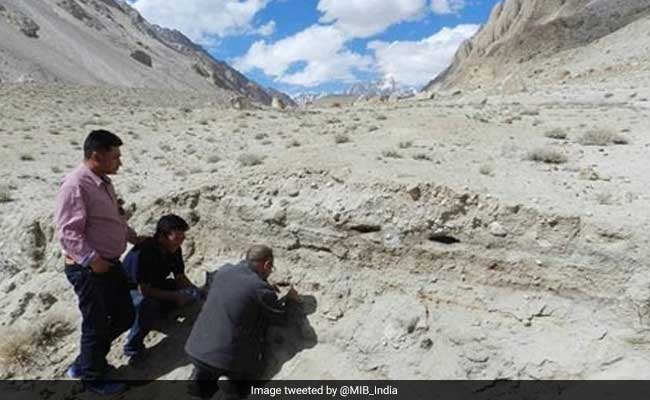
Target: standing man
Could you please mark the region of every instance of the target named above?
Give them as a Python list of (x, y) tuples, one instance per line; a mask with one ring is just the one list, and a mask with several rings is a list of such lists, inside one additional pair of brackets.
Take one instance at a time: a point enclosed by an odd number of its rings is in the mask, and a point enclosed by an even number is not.
[(268, 324), (283, 322), (285, 315), (285, 300), (298, 301), (298, 294), (292, 287), (283, 299), (278, 299), (276, 291), (267, 280), (273, 269), (274, 260), (272, 251), (268, 246), (254, 245), (247, 252), (245, 259), (236, 265), (226, 264), (217, 271), (207, 297), (186, 344), (185, 349), (194, 364), (194, 371), (191, 379), (197, 381), (191, 391), (205, 398), (210, 397), (219, 389), (222, 397), (229, 399), (239, 398), (243, 388), (233, 384), (233, 381), (250, 380), (258, 378), (263, 366), (262, 348)]
[(127, 241), (134, 243), (139, 241), (134, 231), (128, 226), (118, 202), (114, 188), (108, 175), (116, 174), (121, 164), (120, 147), (123, 143), (117, 135), (105, 130), (94, 130), (88, 135), (84, 143), (84, 161), (65, 177), (57, 195), (54, 217), (65, 258), (65, 275), (75, 290), (82, 319), (80, 353), (68, 370), (68, 376), (82, 379), (86, 388), (99, 394), (108, 395), (119, 393), (127, 388), (123, 382), (107, 380), (106, 375), (111, 367), (106, 360), (112, 341), (129, 328), (135, 319), (127, 280), (120, 265), (119, 258), (126, 248)]
[[(180, 307), (199, 298), (201, 292), (186, 276), (181, 246), (185, 239), (185, 232), (190, 228), (183, 218), (173, 214), (167, 214), (158, 220), (154, 237), (145, 240), (133, 247), (125, 258), (123, 265), (132, 287), (138, 288), (130, 291), (136, 314), (135, 321), (130, 330), (124, 349), (125, 356), (131, 357), (131, 361), (136, 362), (142, 357), (145, 347), (143, 342), (146, 335), (152, 328), (155, 321), (163, 317), (175, 307)], [(171, 273), (174, 279), (168, 278)]]

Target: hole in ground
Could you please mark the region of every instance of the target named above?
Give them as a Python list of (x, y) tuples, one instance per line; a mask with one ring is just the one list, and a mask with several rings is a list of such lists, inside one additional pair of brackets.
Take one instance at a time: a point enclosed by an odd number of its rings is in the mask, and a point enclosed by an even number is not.
[(434, 242), (448, 245), (453, 244), (460, 243), (460, 240), (451, 236), (442, 234), (431, 234), (428, 239), (430, 241)]

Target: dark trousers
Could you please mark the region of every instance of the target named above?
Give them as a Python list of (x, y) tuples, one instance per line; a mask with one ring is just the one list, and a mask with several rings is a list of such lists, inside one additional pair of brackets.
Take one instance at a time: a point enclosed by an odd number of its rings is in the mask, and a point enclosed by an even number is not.
[[(137, 353), (144, 350), (144, 338), (151, 330), (156, 320), (164, 318), (177, 304), (148, 297), (144, 297), (137, 289), (129, 291), (135, 311), (136, 316), (133, 324), (130, 329), (124, 349), (128, 353)], [(178, 287), (173, 279), (167, 279), (163, 285), (157, 288), (165, 290), (174, 290)]]
[(78, 303), (82, 318), (80, 352), (75, 362), (80, 368), (84, 379), (93, 379), (101, 377), (105, 373), (107, 366), (106, 357), (113, 341), (130, 327), (134, 319), (134, 312), (129, 291), (127, 279), (119, 265), (119, 260), (105, 274), (95, 274), (90, 268), (79, 265), (65, 265), (65, 271), (66, 277), (73, 287), (78, 298)]
[[(250, 380), (242, 374), (213, 367), (194, 358), (190, 357), (194, 367), (193, 371), (188, 383), (188, 394), (206, 399), (212, 398), (217, 393), (216, 399), (221, 400), (235, 400), (244, 399), (249, 393), (249, 385), (246, 380)], [(229, 378), (228, 380), (219, 380), (219, 376), (225, 376)]]

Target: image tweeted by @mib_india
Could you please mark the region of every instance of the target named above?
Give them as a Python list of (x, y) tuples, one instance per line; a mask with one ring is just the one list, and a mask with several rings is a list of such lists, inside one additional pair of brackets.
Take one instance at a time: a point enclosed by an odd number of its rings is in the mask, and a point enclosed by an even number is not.
[(251, 386), (250, 391), (250, 395), (260, 395), (272, 397), (283, 395), (328, 395), (332, 397), (346, 397), (356, 395), (364, 395), (368, 396), (383, 395), (398, 395), (398, 389), (391, 385), (343, 385), (339, 386), (321, 385), (319, 386), (303, 386), (267, 387), (259, 387)]

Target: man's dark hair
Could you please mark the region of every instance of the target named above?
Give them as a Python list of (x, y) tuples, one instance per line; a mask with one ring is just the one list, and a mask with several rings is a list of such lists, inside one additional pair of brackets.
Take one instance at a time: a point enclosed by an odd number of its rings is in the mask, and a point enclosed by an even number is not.
[(116, 135), (106, 130), (94, 130), (89, 133), (84, 142), (84, 156), (86, 160), (90, 159), (94, 151), (101, 152), (105, 152), (110, 151), (111, 147), (118, 147), (123, 144), (122, 140)]
[(157, 223), (155, 235), (154, 237), (158, 238), (162, 235), (167, 235), (174, 231), (179, 231), (184, 232), (188, 230), (189, 226), (186, 221), (182, 218), (176, 215), (172, 214), (162, 216)]
[(246, 260), (252, 262), (264, 262), (273, 259), (273, 253), (271, 248), (267, 246), (263, 245), (252, 245), (248, 250), (246, 254)]

